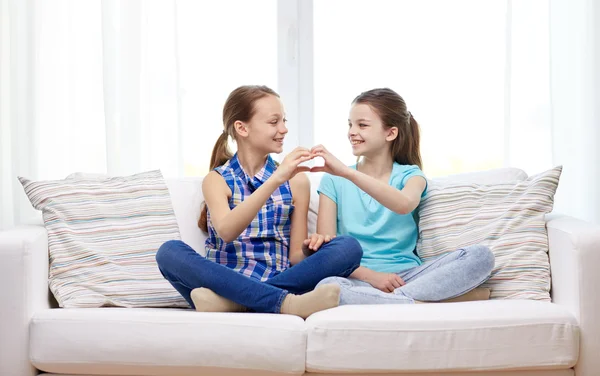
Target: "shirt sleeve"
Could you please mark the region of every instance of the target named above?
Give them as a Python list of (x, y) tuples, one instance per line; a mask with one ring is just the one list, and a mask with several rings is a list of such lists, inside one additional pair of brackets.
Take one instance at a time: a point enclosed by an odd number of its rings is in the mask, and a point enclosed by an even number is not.
[(405, 185), (411, 177), (420, 176), (424, 178), (426, 182), (426, 186), (421, 195), (421, 198), (425, 196), (427, 191), (428, 185), (427, 179), (425, 175), (419, 167), (415, 165), (411, 165), (405, 170), (401, 179), (400, 178), (400, 183), (397, 187), (399, 190), (403, 189)]
[(317, 191), (319, 194), (323, 194), (328, 197), (337, 204), (337, 193), (335, 188), (335, 184), (333, 178), (330, 174), (325, 173), (322, 177)]

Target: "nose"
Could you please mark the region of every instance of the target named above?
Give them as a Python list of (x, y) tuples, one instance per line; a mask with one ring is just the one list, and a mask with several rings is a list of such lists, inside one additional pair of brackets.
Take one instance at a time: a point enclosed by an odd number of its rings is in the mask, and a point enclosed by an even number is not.
[(288, 129), (283, 121), (279, 124), (278, 131), (280, 134), (286, 134), (288, 133)]

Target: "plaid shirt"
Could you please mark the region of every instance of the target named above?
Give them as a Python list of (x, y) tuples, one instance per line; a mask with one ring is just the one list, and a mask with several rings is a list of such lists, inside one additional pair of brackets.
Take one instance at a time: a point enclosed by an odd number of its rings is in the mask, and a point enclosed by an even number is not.
[[(244, 275), (263, 281), (268, 280), (289, 267), (289, 250), (291, 215), (294, 209), (289, 181), (285, 183), (275, 190), (250, 224), (237, 239), (229, 243), (224, 242), (217, 234), (213, 226), (208, 211), (208, 237), (205, 243), (205, 248), (207, 252), (206, 258), (230, 268)], [(243, 171), (236, 153), (230, 160), (223, 165), (215, 169), (225, 180), (232, 192), (232, 196), (229, 201), (230, 209), (234, 208), (259, 187), (273, 174), (277, 166), (270, 156), (261, 170), (254, 177), (250, 177)]]

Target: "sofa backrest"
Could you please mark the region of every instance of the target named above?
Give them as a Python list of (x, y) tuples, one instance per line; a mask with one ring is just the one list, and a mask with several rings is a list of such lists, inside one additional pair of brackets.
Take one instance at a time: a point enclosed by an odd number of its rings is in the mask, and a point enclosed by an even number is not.
[[(197, 223), (203, 198), (201, 187), (203, 178), (180, 178), (166, 180), (170, 192), (182, 239), (199, 253), (205, 254), (204, 245), (206, 235), (198, 228)], [(528, 177), (524, 171), (516, 168), (502, 168), (491, 170), (453, 175), (429, 180), (430, 185), (440, 185), (456, 182), (469, 182), (483, 184), (495, 184), (505, 182), (514, 182), (523, 180)], [(311, 194), (308, 218), (308, 227), (309, 233), (315, 232), (319, 198), (317, 192), (318, 185), (323, 173), (309, 174), (309, 179), (311, 183)]]

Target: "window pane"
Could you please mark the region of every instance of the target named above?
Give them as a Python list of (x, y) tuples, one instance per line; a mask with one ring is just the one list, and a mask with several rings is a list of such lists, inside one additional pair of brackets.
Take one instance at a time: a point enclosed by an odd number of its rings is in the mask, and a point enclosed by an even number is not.
[(331, 0), (314, 2), (315, 76), (315, 139), (326, 146), (348, 164), (356, 162), (346, 137), (348, 113), (351, 101), (363, 91), (378, 87), (391, 87), (406, 100), (409, 109), (421, 126), (421, 148), (425, 171), (431, 176), (499, 167), (504, 163), (504, 133), (505, 1), (492, 1), (462, 0), (449, 2), (444, 0), (382, 1)]
[(213, 146), (222, 130), (222, 108), (229, 93), (238, 86), (245, 84), (265, 84), (277, 91), (277, 0), (265, 0), (258, 2), (251, 2), (240, 0), (232, 0), (213, 2), (202, 2), (194, 0), (186, 0), (177, 2), (178, 12), (178, 34), (180, 66), (180, 79), (182, 90), (183, 155), (185, 175), (197, 176), (207, 174), (209, 167), (209, 161)]

